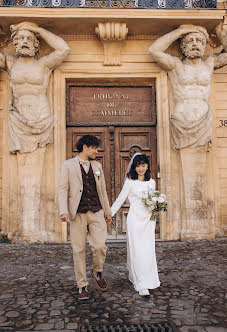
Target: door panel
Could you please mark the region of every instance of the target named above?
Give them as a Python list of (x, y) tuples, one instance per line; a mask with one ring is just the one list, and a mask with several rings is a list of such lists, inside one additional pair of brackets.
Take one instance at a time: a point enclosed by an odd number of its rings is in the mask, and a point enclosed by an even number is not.
[(78, 154), (78, 150), (76, 148), (76, 144), (79, 139), (83, 136), (89, 134), (94, 135), (101, 140), (101, 144), (98, 150), (99, 153), (96, 159), (98, 161), (101, 163), (106, 177), (106, 182), (108, 197), (111, 203), (111, 183), (109, 175), (110, 173), (110, 155), (109, 153), (110, 149), (110, 145), (108, 129), (107, 127), (97, 127), (93, 128), (89, 127), (67, 127), (67, 159), (72, 158)]
[[(119, 127), (115, 129), (115, 157), (116, 161), (115, 170), (115, 187), (116, 197), (118, 196), (123, 186), (128, 165), (131, 158), (135, 152), (143, 153), (147, 155), (150, 162), (151, 170), (151, 177), (157, 181), (157, 152), (156, 131), (156, 127), (142, 127), (138, 128), (134, 127), (128, 128), (130, 127)], [(126, 219), (128, 211), (129, 205), (128, 201), (126, 201), (116, 216), (116, 232), (118, 238), (124, 238), (126, 230)]]

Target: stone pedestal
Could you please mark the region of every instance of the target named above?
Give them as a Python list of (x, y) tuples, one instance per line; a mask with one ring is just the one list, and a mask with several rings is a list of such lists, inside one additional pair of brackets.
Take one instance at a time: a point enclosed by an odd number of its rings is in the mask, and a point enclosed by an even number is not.
[(213, 206), (211, 206), (211, 200), (209, 200), (208, 186), (206, 170), (207, 156), (206, 146), (195, 148), (192, 149), (188, 148), (180, 149), (181, 167), (182, 177), (181, 196), (182, 206), (181, 204), (182, 218), (181, 240), (206, 239), (214, 238), (213, 225)]
[(18, 166), (20, 183), (21, 194), (22, 210), (22, 215), (21, 219), (22, 223), (22, 236), (25, 240), (29, 241), (33, 241), (40, 240), (40, 194), (41, 180), (43, 169), (44, 158), (45, 152), (45, 148), (38, 148), (37, 150), (31, 153), (17, 153)]

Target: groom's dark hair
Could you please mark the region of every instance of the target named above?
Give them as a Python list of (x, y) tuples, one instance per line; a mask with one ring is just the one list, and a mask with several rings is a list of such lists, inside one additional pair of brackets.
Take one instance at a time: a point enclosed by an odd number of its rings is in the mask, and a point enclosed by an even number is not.
[(78, 141), (76, 145), (77, 150), (80, 152), (84, 151), (83, 150), (83, 145), (86, 145), (88, 147), (92, 146), (97, 147), (99, 147), (101, 142), (99, 141), (101, 140), (96, 137), (97, 136), (91, 135), (85, 135), (81, 137)]
[(142, 155), (136, 155), (133, 161), (129, 171), (127, 174), (127, 176), (129, 179), (136, 180), (138, 179), (138, 175), (135, 169), (137, 169), (135, 168), (141, 164), (147, 164), (148, 166), (148, 168), (144, 176), (144, 180), (149, 182), (151, 174), (150, 168), (149, 161), (148, 157), (144, 154), (140, 154)]

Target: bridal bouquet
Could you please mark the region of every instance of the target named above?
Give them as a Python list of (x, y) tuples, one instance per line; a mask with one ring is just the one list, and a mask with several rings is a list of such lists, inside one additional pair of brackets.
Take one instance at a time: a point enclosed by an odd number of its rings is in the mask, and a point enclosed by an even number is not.
[[(152, 212), (167, 211), (167, 204), (166, 195), (162, 194), (160, 194), (160, 192), (156, 190), (148, 189), (148, 192), (144, 193), (144, 196), (142, 197), (142, 201), (150, 210)], [(151, 215), (150, 220), (154, 221), (156, 220), (156, 216), (155, 215)]]

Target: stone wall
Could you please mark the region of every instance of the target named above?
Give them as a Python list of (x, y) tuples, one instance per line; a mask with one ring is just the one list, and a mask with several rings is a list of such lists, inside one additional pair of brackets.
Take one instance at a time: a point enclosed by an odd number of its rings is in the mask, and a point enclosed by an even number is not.
[[(66, 227), (60, 223), (58, 215), (57, 192), (61, 163), (66, 158), (66, 137), (65, 122), (66, 94), (65, 90), (66, 80), (89, 81), (89, 82), (119, 80), (123, 82), (137, 81), (144, 82), (151, 80), (156, 80), (156, 90), (158, 121), (157, 125), (158, 133), (158, 156), (161, 176), (160, 183), (160, 191), (167, 193), (169, 200), (169, 208), (168, 213), (162, 217), (161, 238), (165, 240), (176, 240), (180, 238), (181, 226), (180, 212), (181, 208), (180, 201), (180, 190), (178, 162), (178, 154), (170, 150), (169, 133), (169, 109), (171, 113), (171, 95), (166, 73), (155, 63), (151, 59), (148, 49), (152, 42), (158, 35), (147, 34), (133, 35), (130, 30), (128, 35), (121, 48), (121, 66), (103, 66), (104, 57), (103, 44), (97, 39), (94, 28), (87, 36), (84, 30), (79, 35), (66, 33), (61, 35), (66, 41), (70, 48), (70, 52), (63, 64), (52, 74), (49, 86), (49, 100), (53, 107), (55, 117), (54, 130), (54, 144), (48, 145), (46, 150), (41, 190), (41, 215), (40, 222), (37, 226), (37, 236), (34, 241), (40, 240), (46, 242), (63, 242), (67, 240)], [(215, 208), (215, 228), (211, 229), (211, 237), (222, 235), (227, 224), (227, 127), (219, 127), (219, 120), (227, 120), (227, 66), (223, 69), (215, 71), (212, 82), (211, 103), (213, 110), (213, 144), (210, 150), (209, 159), (207, 170), (208, 182), (208, 189)], [(10, 93), (8, 77), (6, 73), (0, 71), (0, 230), (16, 238), (20, 237), (21, 230), (20, 223), (20, 192), (16, 156), (9, 154), (8, 121), (8, 104)], [(47, 54), (51, 51), (45, 44), (41, 43), (41, 55)], [(173, 54), (179, 55), (177, 48), (172, 47), (169, 51)]]
[(7, 152), (7, 148), (8, 148), (7, 144), (8, 130), (8, 111), (7, 113), (8, 105), (8, 100), (10, 93), (9, 91), (8, 76), (5, 72), (1, 72), (0, 75), (0, 132), (0, 228), (5, 234), (8, 230), (8, 227), (6, 230), (6, 225), (4, 221), (4, 206), (7, 210), (9, 208), (6, 204), (6, 196), (8, 196), (9, 192), (6, 185), (7, 181), (7, 177), (8, 175), (4, 166), (4, 159)]
[[(215, 117), (214, 121), (215, 131), (214, 147), (215, 151), (215, 161), (217, 169), (217, 185), (216, 183), (217, 191), (217, 202), (216, 200), (217, 208), (217, 219), (216, 221), (220, 229), (221, 234), (226, 234), (227, 230), (227, 92), (227, 67), (216, 71), (214, 75), (215, 102)], [(225, 121), (223, 125), (223, 121)]]
[(4, 113), (4, 108), (5, 110), (4, 103), (5, 99), (4, 96), (6, 93), (5, 83), (3, 79), (1, 79), (0, 82), (0, 122), (0, 224), (2, 221), (2, 184), (3, 178), (2, 180), (3, 166), (3, 121), (2, 117)]

